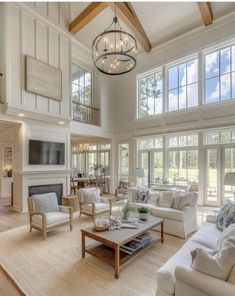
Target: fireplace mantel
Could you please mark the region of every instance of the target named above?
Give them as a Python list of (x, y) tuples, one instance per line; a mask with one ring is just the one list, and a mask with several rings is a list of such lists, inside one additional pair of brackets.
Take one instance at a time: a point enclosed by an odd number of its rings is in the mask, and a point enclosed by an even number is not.
[(21, 175), (33, 175), (31, 174), (35, 175), (48, 174), (66, 174), (71, 173), (71, 170), (48, 170), (46, 171), (23, 171), (17, 172)]

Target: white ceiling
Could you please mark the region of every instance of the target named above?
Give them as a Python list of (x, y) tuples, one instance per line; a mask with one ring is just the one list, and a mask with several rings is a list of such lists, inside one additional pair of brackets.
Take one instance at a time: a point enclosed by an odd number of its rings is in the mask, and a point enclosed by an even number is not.
[[(203, 25), (203, 22), (196, 2), (131, 2), (147, 35), (148, 36), (153, 47), (157, 46)], [(89, 48), (91, 48), (92, 42), (95, 37), (111, 24), (114, 14), (110, 8), (107, 8), (96, 17), (86, 26), (82, 30), (75, 35), (78, 40)], [(212, 5), (214, 20), (215, 20), (235, 10), (235, 2), (213, 2)], [(71, 2), (70, 7), (71, 21), (84, 10), (89, 4), (89, 2)], [(122, 23), (123, 29), (127, 30), (127, 29)]]

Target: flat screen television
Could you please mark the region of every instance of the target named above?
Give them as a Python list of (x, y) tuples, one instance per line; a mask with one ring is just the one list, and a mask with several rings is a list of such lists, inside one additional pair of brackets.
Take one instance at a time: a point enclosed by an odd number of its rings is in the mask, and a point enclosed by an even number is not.
[(51, 142), (34, 140), (30, 139), (29, 142), (29, 164), (32, 165), (64, 165), (65, 163), (65, 144), (63, 143)]

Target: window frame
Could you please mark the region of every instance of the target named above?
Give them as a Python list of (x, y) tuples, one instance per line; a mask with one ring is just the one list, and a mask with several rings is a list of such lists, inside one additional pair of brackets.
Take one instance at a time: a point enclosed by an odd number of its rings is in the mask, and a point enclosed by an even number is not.
[[(232, 77), (232, 72), (235, 76), (235, 69), (233, 72), (232, 68), (232, 47), (235, 47), (235, 40), (231, 40), (230, 42), (222, 43), (224, 44), (219, 44), (216, 46), (203, 51), (202, 60), (202, 81), (202, 94), (203, 92), (202, 105), (205, 106), (209, 106), (219, 104), (223, 104), (235, 101), (235, 97), (234, 95), (234, 99), (232, 95), (233, 91), (233, 87), (232, 82), (233, 84)], [(219, 81), (219, 101), (217, 102), (206, 103), (206, 80), (209, 80), (218, 77)], [(219, 73), (220, 74), (206, 78), (206, 56), (214, 53), (218, 52), (219, 54), (219, 63), (218, 61), (219, 67)], [(229, 73), (221, 74), (221, 64), (220, 51), (225, 50), (223, 49), (230, 48), (230, 69)], [(226, 75), (229, 74), (230, 76), (230, 99), (222, 100), (221, 99), (221, 76)]]
[[(164, 87), (165, 89), (164, 80), (164, 68), (163, 66), (159, 66), (150, 70), (136, 75), (136, 98), (135, 103), (136, 101), (135, 108), (135, 115), (136, 119), (142, 120), (153, 117), (160, 116), (164, 113)], [(162, 97), (161, 104), (162, 112), (160, 113), (155, 114), (146, 116), (141, 116), (139, 115), (140, 109), (140, 82), (141, 78), (143, 78), (152, 74), (158, 73), (161, 72), (162, 72), (162, 94), (161, 99)], [(155, 108), (155, 103), (154, 105), (154, 110)]]
[[(93, 68), (88, 66), (76, 59), (73, 59), (71, 65), (71, 78), (70, 82), (71, 88), (71, 101), (77, 103), (91, 107), (93, 106), (94, 102), (95, 83), (95, 77), (94, 70)], [(90, 104), (88, 104), (88, 105), (75, 100), (73, 100), (72, 95), (73, 97), (72, 86), (73, 82), (72, 77), (72, 69), (73, 65), (80, 68), (85, 71), (90, 73), (91, 77), (91, 91)]]

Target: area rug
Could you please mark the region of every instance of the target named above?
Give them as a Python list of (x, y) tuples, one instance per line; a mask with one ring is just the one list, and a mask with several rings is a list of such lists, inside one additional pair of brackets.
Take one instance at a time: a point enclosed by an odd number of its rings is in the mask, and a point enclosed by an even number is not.
[(66, 226), (48, 233), (47, 240), (43, 241), (40, 233), (35, 230), (29, 234), (29, 227), (25, 226), (4, 232), (0, 234), (0, 263), (4, 269), (26, 296), (117, 296), (154, 296), (156, 291), (156, 270), (166, 262), (180, 247), (183, 243), (183, 240), (170, 236), (166, 236), (164, 244), (159, 243), (137, 257), (121, 269), (120, 277), (118, 280), (114, 278), (114, 272), (112, 267), (87, 254), (85, 259), (81, 259), (81, 251), (80, 230), (82, 227), (91, 225), (90, 217), (75, 218), (74, 229), (71, 233)]

